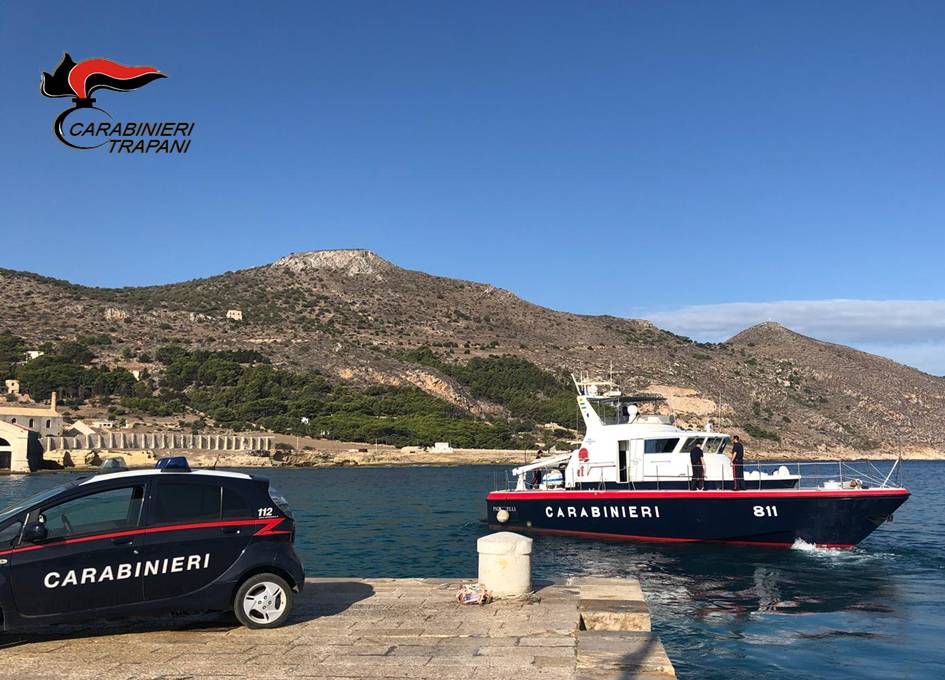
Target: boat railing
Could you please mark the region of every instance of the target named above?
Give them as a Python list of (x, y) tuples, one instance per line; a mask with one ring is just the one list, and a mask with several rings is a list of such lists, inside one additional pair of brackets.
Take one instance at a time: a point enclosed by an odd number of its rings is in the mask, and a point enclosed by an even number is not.
[(881, 461), (866, 460), (852, 461), (837, 460), (833, 461), (759, 461), (743, 465), (746, 489), (761, 488), (763, 480), (768, 481), (779, 478), (797, 478), (797, 488), (828, 488), (835, 487), (839, 489), (862, 488), (881, 488), (900, 487), (902, 483), (901, 456), (893, 460)]
[[(793, 488), (835, 488), (840, 489), (863, 488), (882, 488), (903, 487), (901, 456), (896, 459), (880, 461), (872, 460), (848, 461), (759, 461), (745, 464), (743, 468), (746, 489), (761, 489), (763, 481), (768, 482), (780, 478), (790, 482)], [(518, 487), (519, 479), (504, 469), (504, 483), (500, 484), (495, 473), (492, 488), (496, 490), (536, 489), (543, 488), (544, 481), (536, 485), (531, 476), (526, 475), (522, 487)], [(661, 474), (658, 463), (655, 467), (657, 489), (662, 488), (662, 482), (669, 480), (677, 483), (681, 477), (677, 474), (668, 476)], [(614, 463), (592, 465), (590, 469), (604, 469), (617, 468)], [(627, 481), (627, 489), (634, 489), (634, 481)], [(604, 490), (606, 483), (599, 480), (598, 487)]]

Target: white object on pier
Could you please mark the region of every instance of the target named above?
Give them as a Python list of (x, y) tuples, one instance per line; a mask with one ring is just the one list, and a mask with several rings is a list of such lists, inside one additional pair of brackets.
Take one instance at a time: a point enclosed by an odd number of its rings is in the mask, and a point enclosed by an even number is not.
[(477, 544), (479, 559), (479, 581), (494, 597), (515, 597), (527, 594), (531, 589), (530, 575), (532, 539), (512, 532), (499, 532), (478, 539)]

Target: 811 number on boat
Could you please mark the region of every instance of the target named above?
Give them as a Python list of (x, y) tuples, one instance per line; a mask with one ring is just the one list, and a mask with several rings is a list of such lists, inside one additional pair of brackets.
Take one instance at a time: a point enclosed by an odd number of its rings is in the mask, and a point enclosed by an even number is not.
[(753, 513), (755, 517), (778, 517), (778, 512), (777, 507), (773, 505), (763, 506), (757, 505), (753, 507)]

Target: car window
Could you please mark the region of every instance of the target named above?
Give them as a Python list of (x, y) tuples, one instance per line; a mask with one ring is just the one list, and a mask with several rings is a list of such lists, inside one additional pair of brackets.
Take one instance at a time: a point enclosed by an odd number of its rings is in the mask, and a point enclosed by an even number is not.
[(220, 519), (221, 509), (221, 485), (214, 484), (162, 482), (157, 487), (153, 500), (152, 522), (157, 525), (216, 521)]
[(107, 490), (76, 498), (44, 509), (41, 514), (44, 521), (49, 539), (63, 538), (128, 529), (137, 527), (143, 496), (143, 486), (134, 486)]
[(20, 533), (20, 530), (22, 526), (22, 522), (18, 521), (17, 520), (0, 531), (0, 546), (9, 546), (14, 544)]
[(28, 508), (44, 501), (58, 494), (71, 487), (77, 486), (75, 481), (70, 483), (58, 485), (49, 489), (37, 493), (25, 499), (16, 502), (0, 511), (0, 523), (2, 523)]
[(229, 486), (223, 486), (222, 513), (222, 518), (226, 520), (245, 519), (254, 517), (253, 511), (247, 499), (237, 490)]

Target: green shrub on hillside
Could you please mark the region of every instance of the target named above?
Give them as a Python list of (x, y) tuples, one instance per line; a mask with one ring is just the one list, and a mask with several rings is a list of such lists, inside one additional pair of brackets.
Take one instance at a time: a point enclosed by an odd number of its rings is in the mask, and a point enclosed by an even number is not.
[(749, 423), (744, 426), (745, 431), (754, 438), (771, 440), (780, 443), (781, 439), (780, 435), (776, 432), (764, 429), (751, 423)]
[(10, 331), (5, 331), (0, 334), (0, 380), (5, 380), (14, 377), (15, 371), (15, 364), (25, 359), (25, 354), (27, 350), (27, 345), (22, 339), (14, 335)]
[[(227, 352), (188, 351), (178, 345), (159, 348), (155, 356), (166, 366), (161, 385), (162, 392), (184, 392), (191, 408), (212, 418), (219, 424), (236, 429), (261, 427), (284, 433), (317, 436), (324, 434), (332, 438), (359, 441), (375, 441), (396, 445), (427, 444), (447, 439), (457, 446), (504, 447), (530, 443), (517, 434), (522, 428), (509, 423), (482, 421), (442, 400), (413, 387), (376, 386), (360, 389), (344, 384), (333, 384), (318, 372), (292, 373), (258, 361), (258, 355)], [(149, 401), (146, 407), (157, 410)]]
[[(46, 354), (30, 361), (17, 365), (11, 371), (20, 382), (22, 391), (41, 401), (48, 400), (52, 391), (57, 391), (64, 400), (74, 399), (80, 401), (92, 396), (131, 395), (136, 382), (131, 373), (122, 368), (110, 368), (90, 365), (96, 356), (83, 342), (67, 341), (56, 346), (46, 343), (41, 347)], [(7, 347), (15, 347), (17, 343), (7, 338)]]
[(449, 364), (441, 360), (432, 349), (426, 346), (398, 353), (398, 359), (435, 368), (451, 377), (468, 389), (472, 396), (499, 404), (507, 408), (512, 416), (533, 425), (549, 422), (570, 423), (575, 415), (573, 390), (566, 380), (542, 369), (526, 359), (508, 355), (502, 356), (476, 357), (464, 364)]
[(152, 416), (165, 417), (183, 413), (187, 410), (183, 401), (179, 399), (168, 399), (157, 397), (125, 397), (121, 399), (121, 406), (130, 412)]

